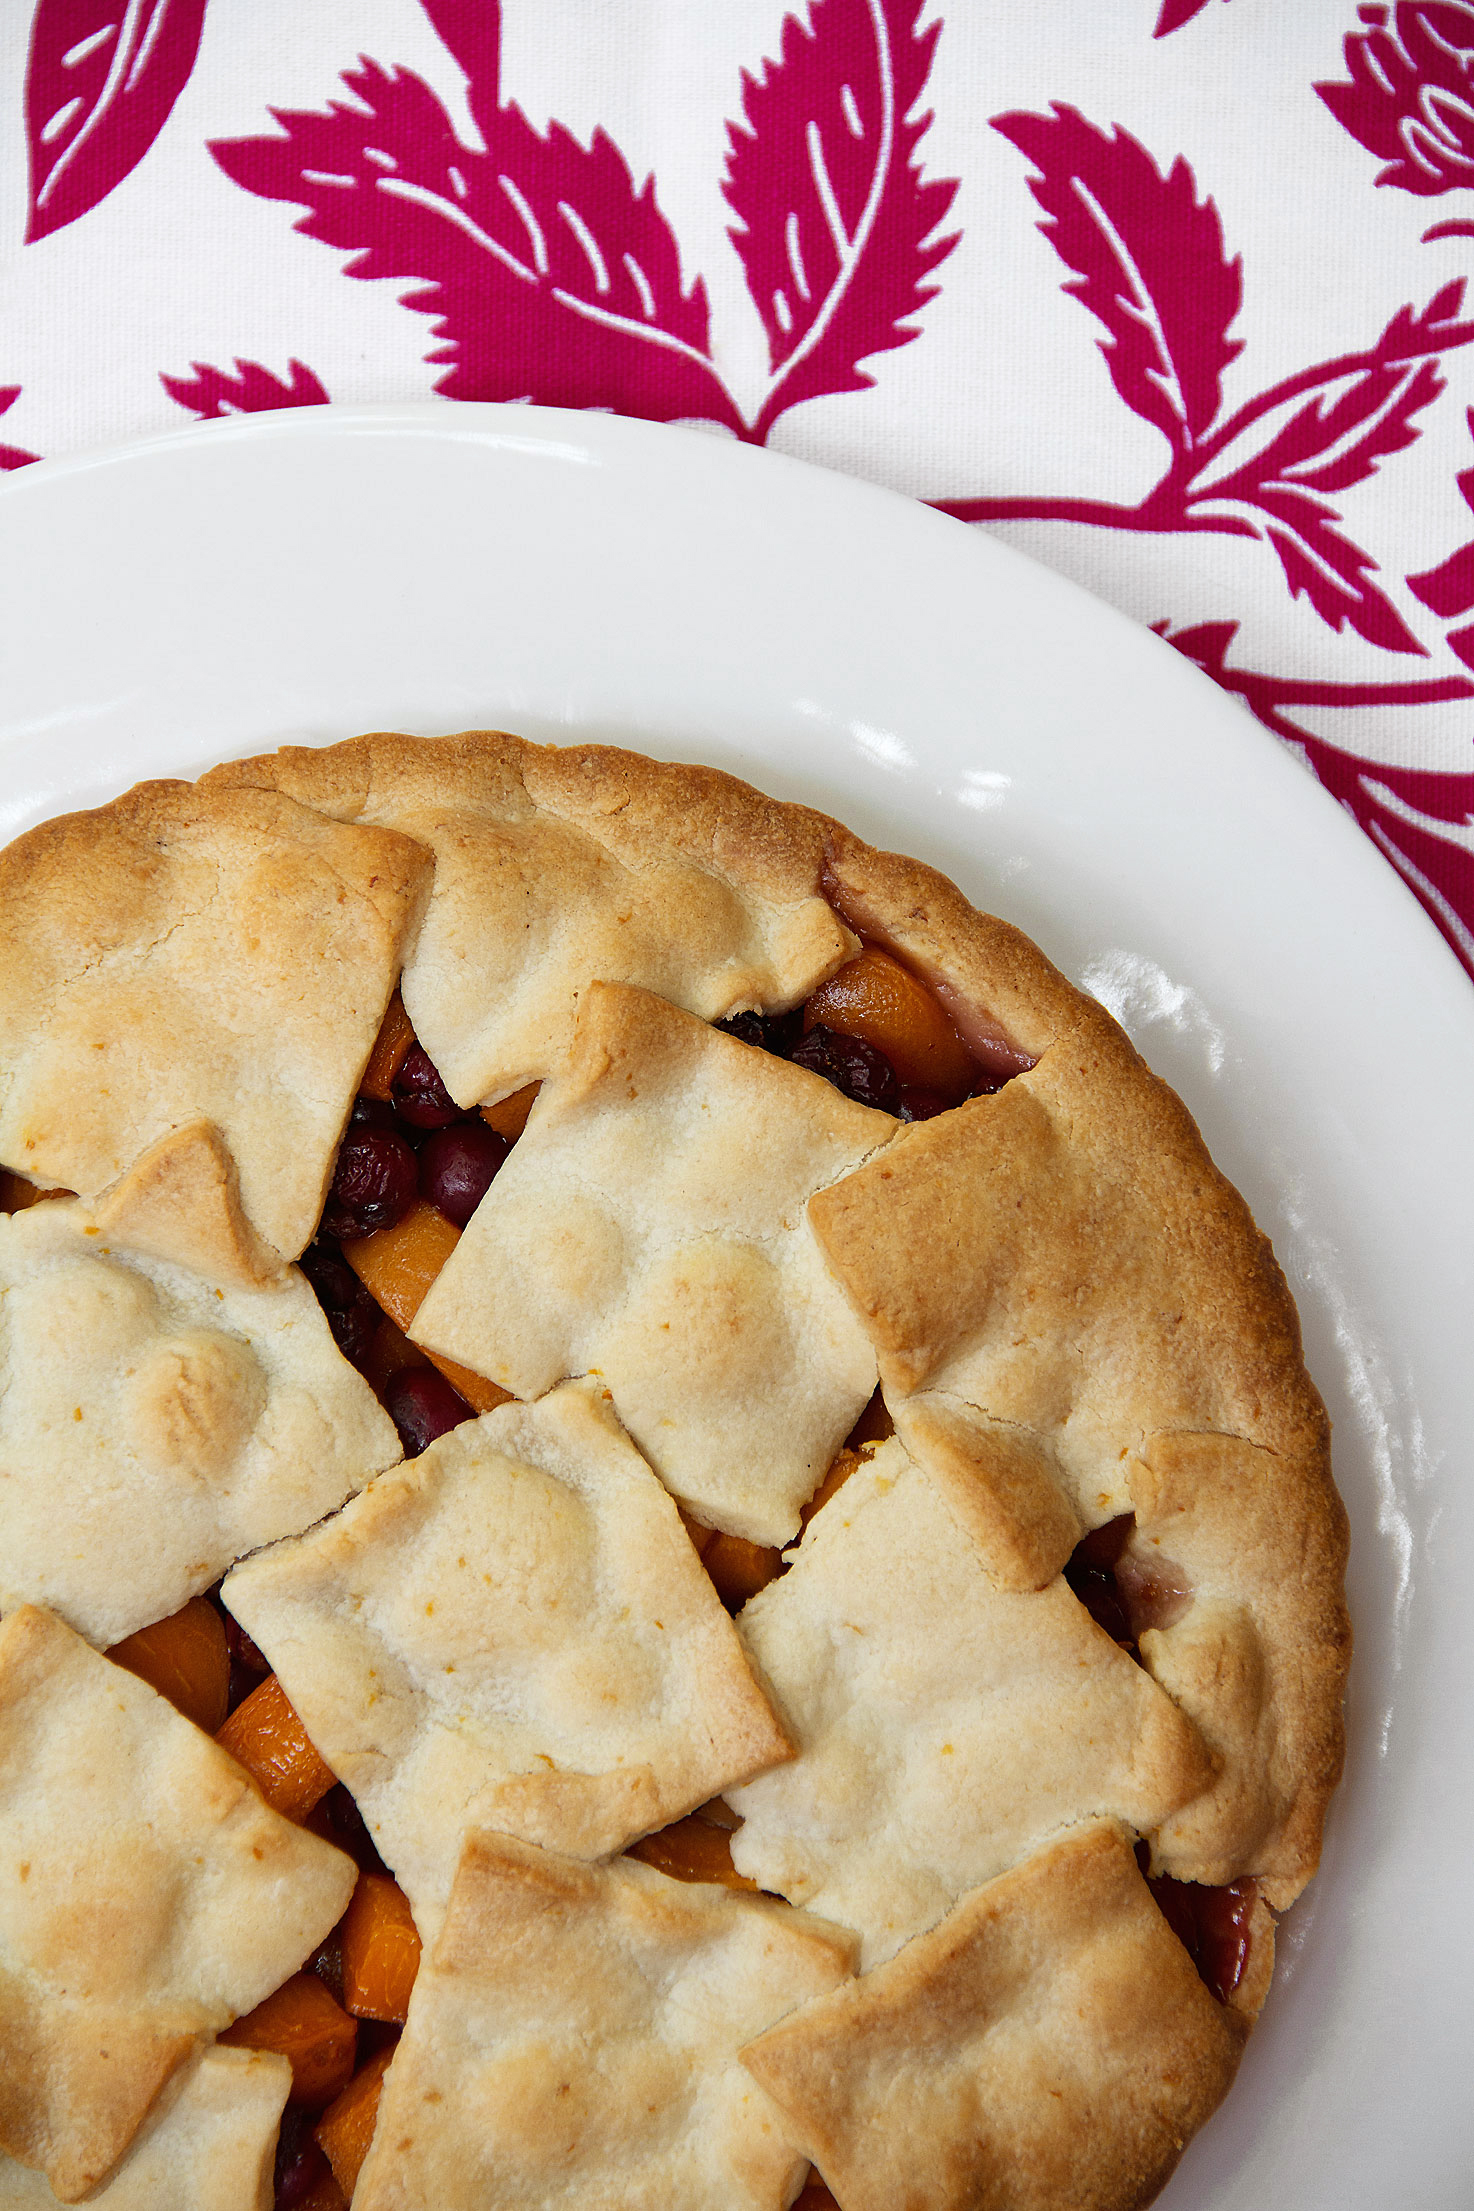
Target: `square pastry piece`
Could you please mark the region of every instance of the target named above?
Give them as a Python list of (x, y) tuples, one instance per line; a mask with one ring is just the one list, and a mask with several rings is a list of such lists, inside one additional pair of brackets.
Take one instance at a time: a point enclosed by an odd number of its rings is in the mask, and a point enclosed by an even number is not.
[(1135, 1864), (1129, 1836), (1113, 1825), (1091, 1823), (967, 1896), (947, 1919), (879, 1970), (814, 2003), (746, 2048), (742, 2060), (775, 2101), (845, 2211), (1137, 2211), (1166, 2182), (1188, 2138), (1217, 2107), (1232, 2081), (1249, 2022), (1213, 2000), (1158, 1909)]
[(509, 1404), (440, 1438), (421, 1456), (382, 1478), (331, 1523), (240, 1567), (225, 1583), (225, 1601), (272, 1661), (314, 1744), (356, 1796), (382, 1853), (403, 1884), (427, 1940), (439, 1922), (466, 1829), (485, 1824), (588, 1858), (608, 1854), (792, 1754), (670, 1499), (623, 1432), (596, 1384), (569, 1384), (535, 1405)]
[(1131, 1509), (1126, 1456), (1162, 1431), (1240, 1438), (1283, 1461), (1285, 1488), (1324, 1521), (1339, 1512), (1330, 1483), (1325, 1412), (1303, 1368), (1295, 1309), (1272, 1253), (1237, 1192), (1217, 1173), (1182, 1103), (1145, 1075), (1125, 1039), (1102, 1017), (992, 1095), (908, 1129), (885, 1155), (812, 1201), (813, 1228), (876, 1346), (886, 1402), (907, 1448), (942, 1481), (1001, 1582), (1036, 1588), (1062, 1567), (1082, 1534)]
[(629, 1859), (594, 1868), (493, 1834), (474, 1834), (467, 1842), (441, 1938), (422, 1966), (354, 2201), (356, 2211), (783, 2211), (799, 2186), (804, 2162), (776, 2108), (736, 2058), (742, 2045), (808, 2000), (829, 1993), (849, 1975), (852, 1944), (844, 1931), (718, 1888), (680, 1883)]
[[(272, 2053), (212, 2046), (179, 2069), (160, 2095), (127, 2152), (107, 2180), (85, 2200), (108, 2211), (269, 2211), (279, 2121), (293, 2081), (289, 2060)], [(42, 2173), (0, 2155), (0, 2211), (53, 2211), (59, 2200)]]
[(281, 1270), (266, 1288), (218, 1287), (178, 1267), (115, 1247), (79, 1203), (52, 1201), (0, 1219), (0, 1609), (28, 1601), (50, 1607), (96, 1644), (108, 1645), (178, 1609), (246, 1551), (309, 1526), (401, 1454), (393, 1423), (337, 1348), (318, 1302), (296, 1268)]
[(732, 1840), (735, 1867), (765, 1887), (861, 1931), (867, 1970), (942, 1916), (963, 1892), (992, 1877), (1072, 1822), (1108, 1813), (1148, 1831), (1207, 1784), (1213, 1767), (1194, 1725), (1094, 1621), (1063, 1580), (1029, 1593), (998, 1589), (934, 1481), (892, 1439), (863, 1464), (811, 1521), (792, 1569), (747, 1604), (738, 1625), (798, 1747), (796, 1760), (728, 1796), (745, 1823)]
[(786, 1542), (875, 1385), (876, 1361), (864, 1331), (832, 1279), (805, 1217), (806, 1200), (891, 1141), (898, 1123), (846, 1099), (821, 1078), (735, 1040), (641, 989), (595, 983), (584, 999), (570, 1063), (545, 1084), (524, 1133), (417, 1313), (414, 1338), (523, 1396), (536, 1396), (567, 1375), (592, 1372), (606, 1382), (625, 1426), (670, 1489), (698, 1519), (766, 1546)]
[(62, 2201), (77, 2201), (115, 2166), (169, 2077), (202, 2043), (259, 2002), (294, 1971), (340, 1918), (356, 1881), (349, 1858), (271, 1811), (233, 1760), (148, 1686), (95, 1652), (53, 1615), (25, 1606), (0, 1624), (0, 2150), (43, 2173)]
[(321, 749), (292, 748), (212, 770), (206, 784), (273, 788), (341, 819), (403, 833), (434, 852), (434, 886), (424, 921), (408, 950), (401, 988), (409, 1017), (453, 1097), (466, 1106), (497, 1099), (546, 1074), (566, 1056), (579, 999), (595, 977), (638, 984), (710, 1020), (745, 1007), (791, 1008), (855, 951), (856, 941), (821, 893), (827, 823), (801, 808), (784, 806), (709, 768), (658, 763), (603, 746), (546, 747), (497, 731), (429, 740), (380, 732)]
[(333, 822), (277, 793), (161, 782), (143, 784), (105, 808), (43, 823), (0, 853), (0, 1164), (93, 1201), (169, 1133), (203, 1122), (218, 1130), (238, 1174), (240, 1203), (250, 1227), (277, 1256), (296, 1257), (313, 1233), (356, 1086), (399, 972), (403, 944), (428, 892), (432, 863), (424, 848), (393, 832)]

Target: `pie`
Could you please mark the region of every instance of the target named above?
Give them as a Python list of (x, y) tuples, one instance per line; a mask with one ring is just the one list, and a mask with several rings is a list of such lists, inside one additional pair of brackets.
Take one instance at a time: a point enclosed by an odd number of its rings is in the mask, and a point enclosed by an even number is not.
[(0, 2207), (83, 2201), (162, 2211), (572, 2210), (1137, 2211), (1226, 2093), (1273, 1973), (1275, 1920), (1312, 1878), (1343, 1751), (1346, 1526), (1291, 1298), (1271, 1251), (1184, 1110), (1099, 1006), (937, 873), (708, 769), (481, 732), (286, 749), (44, 825), (0, 855)]

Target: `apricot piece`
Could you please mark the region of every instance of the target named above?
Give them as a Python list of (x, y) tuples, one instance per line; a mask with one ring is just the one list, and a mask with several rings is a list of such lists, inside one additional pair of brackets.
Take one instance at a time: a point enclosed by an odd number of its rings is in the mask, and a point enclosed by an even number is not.
[(312, 2184), (306, 2194), (296, 2200), (293, 2211), (349, 2211), (348, 2201), (330, 2170)]
[(196, 1597), (174, 1614), (142, 1628), (110, 1649), (109, 1657), (146, 1682), (204, 1731), (214, 1735), (225, 1721), (229, 1705), (230, 1657), (224, 1622), (215, 1607), (204, 1597)]
[(397, 989), (390, 1001), (359, 1086), (360, 1093), (384, 1102), (391, 1101), (393, 1080), (408, 1053), (417, 1040)]
[(364, 2161), (372, 2142), (383, 2079), (394, 2054), (394, 2044), (377, 2051), (354, 2076), (320, 2120), (315, 2131), (316, 2140), (328, 2158), (336, 2180), (345, 2197), (351, 2200)]
[(864, 1444), (885, 1441), (894, 1433), (894, 1425), (881, 1391), (878, 1386), (846, 1439), (846, 1448), (857, 1452)]
[(793, 2206), (791, 2211), (839, 2211), (836, 2200), (818, 2174), (811, 2170), (810, 2177)]
[(58, 1187), (39, 1187), (8, 1170), (0, 1169), (0, 1212), (14, 1214), (46, 1200), (73, 1196), (74, 1192)]
[(725, 1605), (741, 1605), (779, 1575), (782, 1569), (781, 1552), (776, 1548), (758, 1545), (746, 1539), (726, 1533), (717, 1533), (701, 1551), (702, 1562)]
[(695, 1813), (631, 1845), (626, 1854), (642, 1861), (673, 1878), (688, 1881), (718, 1883), (729, 1888), (754, 1891), (757, 1883), (737, 1872), (732, 1864), (730, 1831), (712, 1824)]
[(230, 1715), (216, 1734), (216, 1741), (248, 1771), (268, 1803), (282, 1815), (300, 1824), (335, 1783), (335, 1776), (313, 1747), (300, 1719), (274, 1674), (270, 1674)]
[(804, 1009), (805, 1031), (817, 1023), (868, 1042), (886, 1056), (903, 1085), (924, 1086), (958, 1102), (972, 1087), (980, 1071), (955, 1025), (926, 984), (887, 953), (869, 945), (809, 998)]
[[(393, 1226), (342, 1244), (344, 1256), (377, 1303), (401, 1331), (408, 1331), (428, 1289), (456, 1247), (461, 1232), (433, 1206), (420, 1199)], [(455, 1362), (430, 1353), (431, 1360), (477, 1412), (487, 1412), (508, 1401), (512, 1393)]]
[(421, 1944), (406, 1896), (394, 1881), (386, 1875), (362, 1873), (340, 1928), (343, 1989), (346, 2009), (357, 2017), (403, 2024), (421, 1956)]
[(534, 1082), (492, 1105), (480, 1107), (481, 1117), (490, 1128), (509, 1142), (515, 1142), (523, 1132), (529, 1115), (541, 1087), (540, 1082)]
[(412, 1343), (388, 1315), (384, 1314), (378, 1321), (360, 1370), (381, 1398), (396, 1375), (407, 1369), (430, 1364), (428, 1354)]
[(682, 1507), (678, 1505), (676, 1509), (689, 1537), (699, 1556), (704, 1556), (706, 1550), (715, 1539), (717, 1531), (697, 1520)]
[(358, 2024), (338, 2005), (321, 1980), (309, 1971), (300, 1971), (219, 2036), (220, 2042), (245, 2049), (272, 2051), (286, 2056), (292, 2064), (292, 2100), (312, 2108), (321, 2108), (340, 2096), (353, 2076)]
[(859, 1453), (847, 1446), (842, 1449), (829, 1469), (820, 1487), (801, 1509), (800, 1517), (805, 1528), (813, 1516), (832, 1498), (861, 1462)]

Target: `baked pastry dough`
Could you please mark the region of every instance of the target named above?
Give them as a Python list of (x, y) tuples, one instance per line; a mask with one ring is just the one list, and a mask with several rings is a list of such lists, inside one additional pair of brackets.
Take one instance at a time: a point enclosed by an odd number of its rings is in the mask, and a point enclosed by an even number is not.
[(1230, 2085), (1250, 2023), (1241, 2012), (1213, 2001), (1159, 1912), (1133, 1860), (1130, 1837), (1112, 1824), (1083, 1826), (966, 1897), (944, 1921), (879, 1970), (816, 2001), (742, 2051), (743, 2062), (774, 2099), (846, 2211), (1113, 2211), (1146, 2204), (1172, 2171), (1187, 2140), (1214, 2110)]
[[(107, 2211), (270, 2211), (277, 2128), (293, 2080), (289, 2060), (272, 2053), (212, 2046), (180, 2068), (162, 2091), (136, 2137), (110, 2176), (85, 2199)], [(0, 2154), (0, 2211), (53, 2211), (59, 2200), (42, 2174)]]
[(238, 1173), (240, 1204), (250, 1228), (282, 1257), (301, 1253), (321, 1211), (337, 1143), (430, 881), (430, 855), (409, 840), (384, 830), (340, 824), (275, 793), (161, 781), (142, 785), (104, 808), (43, 823), (0, 852), (0, 1160), (32, 1179), (96, 1199), (164, 1135), (203, 1121), (217, 1129)]
[(819, 892), (825, 824), (821, 816), (780, 804), (707, 768), (654, 764), (605, 747), (542, 747), (503, 732), (479, 732), (432, 742), (381, 732), (322, 749), (287, 747), (268, 757), (225, 764), (204, 779), (205, 788), (253, 786), (285, 792), (332, 817), (404, 833), (435, 854), (435, 880), (429, 910), (406, 959), (402, 991), (408, 1015), (453, 1097), (465, 1105), (497, 1099), (552, 1071), (566, 1054), (577, 1004), (593, 979), (636, 983), (709, 1020), (741, 1008), (794, 1006), (857, 949), (856, 941)]
[(783, 1544), (875, 1385), (875, 1354), (830, 1277), (804, 1218), (804, 1200), (892, 1140), (897, 1122), (845, 1098), (821, 1078), (723, 1034), (640, 989), (596, 983), (586, 992), (568, 1067), (545, 1082), (523, 1135), (416, 1315), (414, 1339), (527, 1397), (571, 1373), (594, 1372), (609, 1386), (622, 1422), (671, 1491), (699, 1520), (762, 1544)]
[(880, 1447), (811, 1520), (790, 1572), (754, 1597), (740, 1615), (740, 1630), (799, 1750), (793, 1764), (728, 1794), (745, 1823), (732, 1840), (733, 1865), (765, 1888), (861, 1931), (867, 1971), (941, 1917), (962, 1893), (1019, 1861), (1065, 1826), (1107, 1812), (1145, 1833), (1203, 1789), (1213, 1767), (1194, 1725), (1099, 1627), (1061, 1579), (1038, 1593), (1000, 1590), (935, 1484), (894, 1439)]
[[(1284, 1279), (1186, 1114), (1100, 1008), (935, 872), (709, 771), (481, 732), (433, 742), (386, 734), (234, 764), (32, 832), (0, 859), (0, 1163), (85, 1201), (0, 1223), (0, 1605), (39, 1594), (101, 1641), (169, 1612), (248, 1545), (291, 1534), (228, 1584), (323, 1755), (351, 1782), (432, 1939), (355, 2204), (779, 2211), (812, 2153), (850, 2211), (1139, 2211), (1225, 2088), (1273, 1964), (1271, 1917), (1312, 1872), (1342, 1747), (1344, 1521)], [(224, 1755), (46, 1614), (24, 1609), (0, 1627), (0, 2145), (27, 2161), (23, 2203), (138, 2174), (205, 2073), (200, 2043), (283, 1979), (343, 1906), (348, 1864), (268, 1813)], [(363, 1263), (436, 1356), (534, 1399), (457, 1430), (302, 1537), (396, 1447), (286, 1261), (311, 1235), (355, 1088), (396, 980), (427, 1054), (464, 1107), (543, 1083), (525, 1132), (423, 1303), (451, 1224), (424, 1218), (450, 1162), (501, 1157), (480, 1128), (419, 1151), (423, 1204), (400, 1243), (321, 1255), (324, 1298)], [(899, 1081), (924, 1088), (943, 1003), (997, 1093), (907, 1129), (706, 1022), (796, 1007), (861, 946), (891, 953)], [(852, 1923), (854, 1934), (599, 1856), (722, 1790), (744, 1811), (735, 1865)], [(898, 1432), (815, 1517), (788, 1573), (732, 1629), (659, 1480), (728, 1539), (704, 1555), (751, 1586), (778, 1565), (741, 1545), (786, 1542), (879, 1375)], [(1130, 1645), (1119, 1649), (1059, 1576), (1081, 1535), (1130, 1512), (1113, 1593), (1100, 1590), (1109, 1540), (1070, 1570)], [(336, 1321), (376, 1375), (403, 1353), (363, 1293)], [(370, 1078), (393, 1149), (424, 1120), (381, 1103), (406, 1032), (389, 1025)], [(409, 1428), (454, 1414), (435, 1376), (387, 1384)], [(185, 2153), (149, 2199), (216, 2208)], [(1132, 1836), (1152, 1870), (1214, 1887), (1146, 1890)], [(254, 2135), (238, 2152), (241, 2186), (265, 2184)], [(854, 1012), (856, 972), (811, 1017)]]
[(52, 1201), (0, 1218), (0, 1609), (28, 1601), (49, 1606), (96, 1644), (107, 1645), (176, 1610), (246, 1551), (309, 1525), (401, 1455), (396, 1430), (368, 1386), (339, 1354), (317, 1301), (296, 1268), (279, 1271), (264, 1288), (226, 1287), (111, 1244), (80, 1202)]
[(417, 1981), (403, 2038), (386, 2080), (375, 2138), (354, 2196), (355, 2211), (527, 2211), (632, 2211), (667, 2203), (688, 2211), (781, 2211), (797, 2190), (804, 2163), (776, 2109), (736, 2055), (762, 2028), (847, 1979), (852, 1945), (844, 1931), (715, 1887), (681, 1884), (629, 1859), (595, 1868), (492, 1834), (474, 1834), (466, 1844), (444, 1928)]
[(27, 1605), (0, 1622), (0, 2150), (41, 2171), (62, 2201), (75, 2202), (107, 2174), (127, 2147), (165, 2082), (199, 2045), (258, 2003), (302, 1962), (340, 1917), (356, 1882), (349, 1858), (271, 1811), (231, 1759), (151, 1688), (95, 1652), (52, 1614)]
[(670, 1500), (623, 1433), (596, 1384), (570, 1383), (534, 1405), (509, 1404), (442, 1437), (418, 1458), (382, 1478), (332, 1522), (249, 1562), (226, 1579), (223, 1598), (273, 1664), (317, 1748), (354, 1793), (428, 1940), (440, 1919), (465, 1830), (486, 1823), (582, 1857), (601, 1857), (792, 1754)]

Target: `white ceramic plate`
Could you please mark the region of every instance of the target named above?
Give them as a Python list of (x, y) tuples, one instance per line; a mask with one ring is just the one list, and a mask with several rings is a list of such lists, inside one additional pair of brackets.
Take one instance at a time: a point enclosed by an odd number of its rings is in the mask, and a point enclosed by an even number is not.
[(1468, 1331), (1474, 1308), (1474, 993), (1400, 881), (1293, 759), (1175, 653), (1047, 570), (892, 494), (722, 441), (598, 416), (442, 403), (388, 410), (318, 409), (212, 424), (114, 453), (28, 468), (0, 487), (0, 835), (157, 773), (191, 772), (224, 755), (384, 726), (426, 733), (497, 724), (540, 738), (599, 737), (721, 765), (944, 867), (977, 902), (1010, 916), (1119, 1013), (1153, 1065), (1182, 1092), (1274, 1242), (1301, 1304), (1310, 1363), (1337, 1425), (1337, 1475), (1354, 1523), (1351, 1757), (1317, 1884), (1284, 1925), (1277, 1985), (1230, 2102), (1193, 2146), (1162, 2201), (1174, 2211), (1467, 2211), (1474, 2175), (1474, 1918), (1465, 1889), (1474, 1819), (1474, 1366)]

